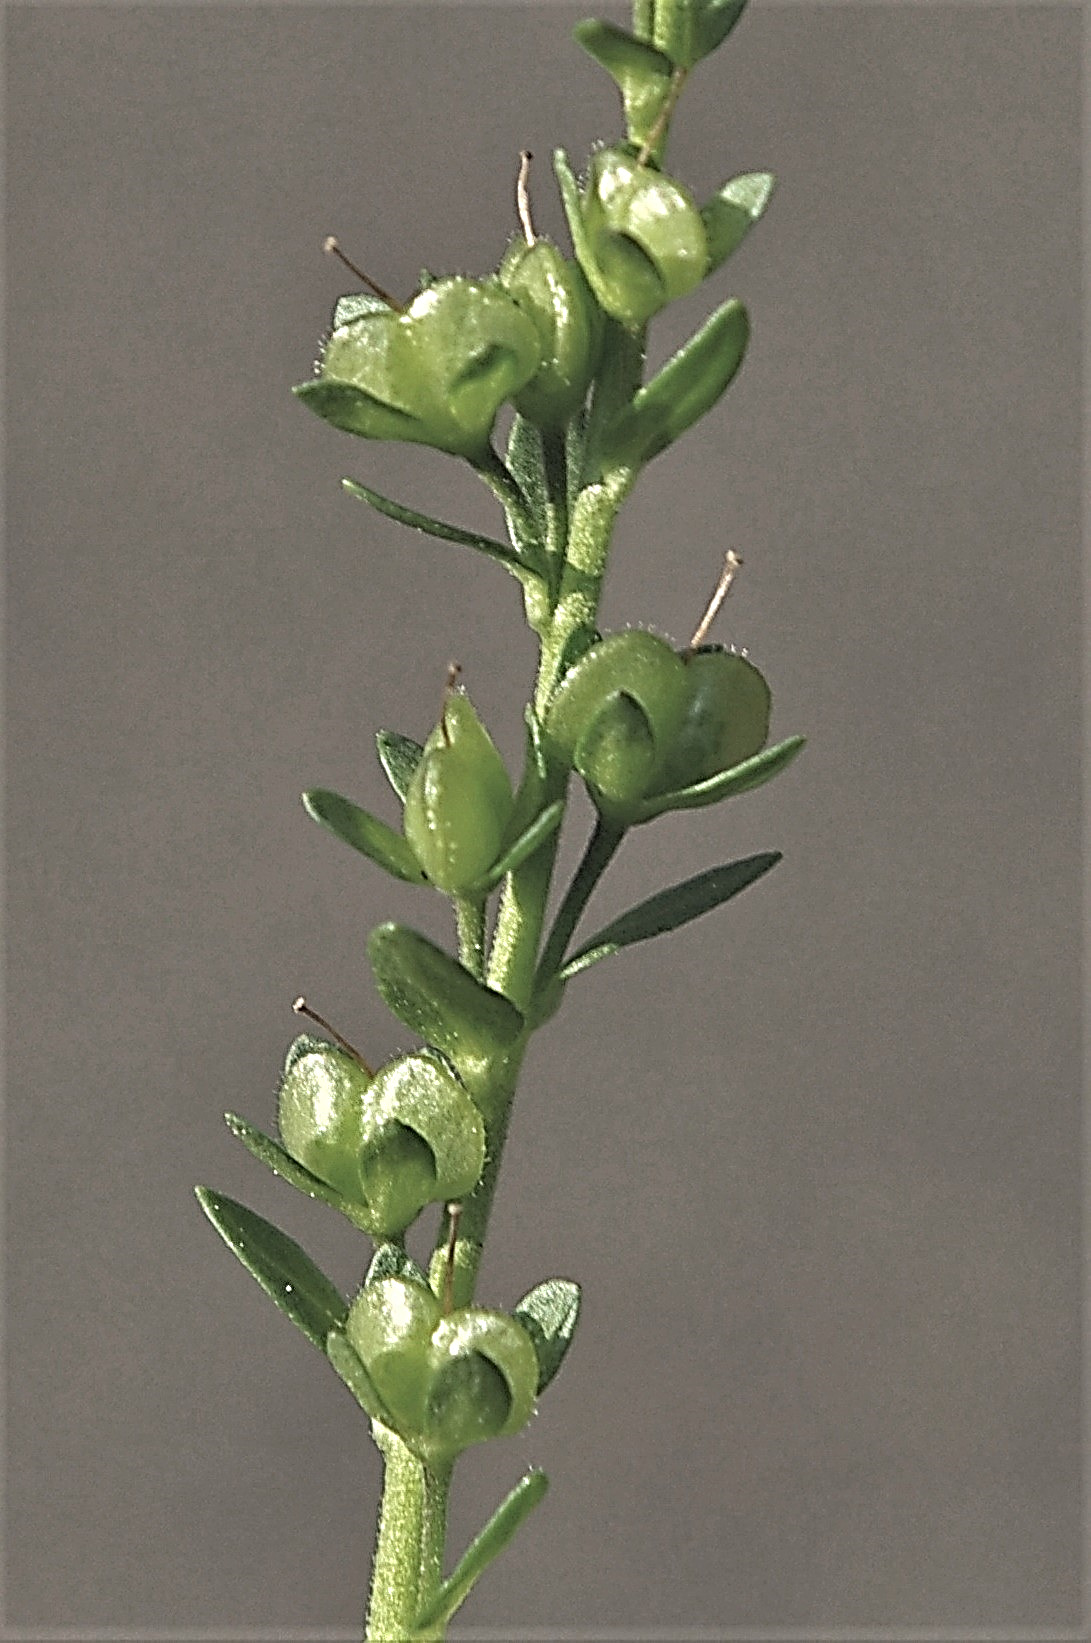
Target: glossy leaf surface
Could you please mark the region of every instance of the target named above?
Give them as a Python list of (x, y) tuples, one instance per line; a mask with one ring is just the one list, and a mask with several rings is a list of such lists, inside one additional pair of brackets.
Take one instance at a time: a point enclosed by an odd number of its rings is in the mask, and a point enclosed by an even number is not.
[(345, 1215), (355, 1225), (367, 1231), (366, 1218), (359, 1206), (348, 1202), (332, 1187), (290, 1156), (281, 1145), (238, 1115), (228, 1112), (224, 1117), (229, 1129), (257, 1159), (263, 1163), (276, 1175), (307, 1196), (327, 1204)]
[(762, 751), (738, 765), (681, 790), (659, 793), (643, 801), (635, 817), (636, 822), (647, 822), (668, 811), (702, 807), (752, 791), (778, 775), (792, 763), (804, 746), (806, 739), (801, 736), (793, 736)]
[(412, 777), (425, 750), (421, 744), (397, 732), (381, 730), (375, 735), (379, 761), (396, 795), (404, 804)]
[(553, 1278), (540, 1283), (519, 1301), (512, 1314), (526, 1329), (534, 1345), (539, 1364), (538, 1395), (542, 1393), (558, 1371), (571, 1343), (579, 1317), (581, 1293), (579, 1285), (569, 1279)]
[(421, 885), (427, 882), (426, 876), (410, 846), (403, 835), (351, 801), (334, 792), (324, 789), (312, 789), (302, 793), (302, 803), (308, 814), (328, 831), (403, 882)]
[(425, 1288), (429, 1288), (427, 1275), (408, 1253), (401, 1242), (390, 1241), (382, 1243), (377, 1247), (364, 1279), (364, 1287), (388, 1277), (397, 1277), (412, 1282), (416, 1282)]
[(674, 64), (663, 53), (611, 22), (589, 18), (577, 24), (573, 30), (574, 38), (606, 71), (614, 81), (621, 93), (630, 140), (641, 143), (652, 129), (670, 84)]
[(195, 1189), (203, 1210), (234, 1254), (283, 1313), (323, 1352), (330, 1329), (344, 1321), (348, 1309), (340, 1292), (293, 1239), (247, 1207), (206, 1187)]
[(638, 464), (648, 462), (664, 450), (714, 406), (730, 384), (742, 363), (749, 335), (749, 320), (743, 304), (734, 298), (720, 308), (634, 396), (632, 403), (604, 433), (600, 460)]
[(389, 1008), (409, 1029), (447, 1054), (461, 1071), (465, 1052), (485, 1053), (514, 1042), (523, 1028), (522, 1016), (506, 998), (481, 984), (456, 959), (418, 932), (396, 923), (385, 923), (371, 932), (367, 948), (379, 990)]
[(759, 172), (739, 175), (729, 180), (701, 210), (709, 245), (709, 272), (717, 270), (741, 242), (754, 224), (762, 215), (772, 195), (775, 179), (772, 174)]

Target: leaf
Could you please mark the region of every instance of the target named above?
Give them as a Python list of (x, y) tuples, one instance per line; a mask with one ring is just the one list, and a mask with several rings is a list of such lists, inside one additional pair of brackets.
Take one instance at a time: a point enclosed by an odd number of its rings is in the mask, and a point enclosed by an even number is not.
[(292, 392), (317, 415), (342, 431), (362, 437), (412, 441), (418, 440), (421, 425), (416, 417), (394, 406), (390, 406), (352, 383), (317, 378), (293, 387)]
[(547, 529), (546, 505), (547, 495), (541, 435), (539, 429), (525, 417), (516, 412), (513, 421), (506, 454), (507, 465), (526, 499), (538, 533), (538, 541), (545, 542)]
[(586, 274), (595, 264), (594, 251), (585, 227), (580, 189), (566, 152), (559, 147), (553, 152), (553, 165), (561, 196), (567, 224), (576, 258)]
[(285, 1315), (324, 1353), (329, 1329), (344, 1322), (348, 1308), (339, 1291), (293, 1239), (266, 1220), (235, 1200), (200, 1186), (195, 1191), (203, 1210), (234, 1254)]
[(538, 1396), (546, 1388), (558, 1371), (570, 1345), (579, 1317), (581, 1294), (579, 1285), (572, 1280), (553, 1278), (540, 1283), (519, 1301), (512, 1313), (530, 1335), (539, 1361)]
[(325, 1340), (324, 1349), (329, 1362), (358, 1403), (371, 1418), (392, 1427), (393, 1420), (361, 1360), (349, 1341), (340, 1323), (330, 1329)]
[(565, 432), (565, 453), (568, 489), (567, 497), (570, 514), (574, 507), (582, 485), (587, 441), (587, 410), (582, 410), (568, 422)]
[(498, 1507), (490, 1519), (463, 1554), (454, 1570), (416, 1617), (407, 1643), (421, 1643), (436, 1636), (438, 1627), (442, 1629), (470, 1593), (482, 1573), (511, 1540), (530, 1513), (543, 1499), (548, 1489), (548, 1476), (535, 1468), (526, 1474)]
[(382, 514), (409, 527), (437, 538), (473, 548), (500, 563), (518, 577), (527, 577), (529, 570), (512, 548), (498, 540), (430, 517), (384, 496), (358, 481), (346, 478), (342, 482), (343, 488), (351, 495), (367, 503)]
[(660, 112), (670, 84), (673, 67), (669, 57), (612, 23), (590, 18), (577, 24), (573, 30), (574, 38), (608, 73), (621, 92), (630, 141), (640, 143), (646, 139)]
[(752, 791), (775, 777), (790, 765), (806, 743), (806, 737), (794, 736), (765, 749), (741, 763), (685, 788), (670, 792), (653, 795), (640, 806), (634, 824), (649, 821), (668, 811), (701, 807)]
[(398, 798), (405, 803), (410, 783), (424, 751), (421, 744), (397, 732), (381, 730), (375, 735), (379, 761)]
[(694, 57), (695, 61), (708, 55), (720, 45), (739, 20), (747, 4), (747, 0), (704, 0), (695, 9), (692, 25)]
[(604, 431), (601, 463), (620, 461), (633, 465), (648, 462), (665, 449), (714, 406), (729, 385), (742, 362), (749, 335), (749, 319), (744, 305), (734, 298), (712, 314), (706, 322), (650, 380), (636, 392), (631, 402)]
[(769, 871), (781, 858), (780, 852), (770, 852), (743, 859), (714, 868), (656, 894), (633, 908), (599, 932), (560, 967), (559, 976), (566, 980), (604, 958), (626, 947), (676, 929), (729, 900)]
[(523, 1017), (504, 996), (482, 985), (454, 958), (418, 932), (396, 923), (385, 923), (371, 932), (367, 949), (381, 996), (398, 1019), (428, 1042), (447, 1054), (462, 1074), (467, 1054), (485, 1057), (516, 1040), (523, 1028)]
[(420, 1284), (423, 1288), (429, 1288), (427, 1276), (406, 1250), (403, 1244), (391, 1241), (382, 1243), (377, 1247), (364, 1279), (365, 1288), (386, 1278), (395, 1277)]
[(405, 882), (419, 885), (427, 882), (427, 878), (408, 842), (402, 835), (365, 810), (332, 791), (323, 789), (313, 789), (302, 793), (302, 802), (308, 814), (335, 836), (364, 855), (393, 876)]
[(378, 313), (390, 315), (390, 305), (372, 293), (366, 292), (355, 292), (341, 296), (335, 304), (330, 324), (331, 331), (370, 314)]
[(759, 172), (739, 175), (729, 180), (701, 210), (709, 241), (709, 274), (719, 268), (763, 214), (773, 193), (775, 179), (773, 174)]
[(292, 1158), (279, 1143), (269, 1137), (238, 1115), (229, 1112), (224, 1115), (228, 1128), (259, 1161), (263, 1162), (273, 1173), (309, 1197), (323, 1202), (338, 1210), (363, 1230), (368, 1230), (364, 1221), (360, 1219), (359, 1207), (347, 1202), (337, 1190), (315, 1176), (305, 1167)]
[(487, 893), (506, 875), (522, 865), (559, 826), (563, 815), (565, 802), (562, 798), (542, 810), (515, 840), (505, 847), (484, 878), (469, 891), (470, 895)]

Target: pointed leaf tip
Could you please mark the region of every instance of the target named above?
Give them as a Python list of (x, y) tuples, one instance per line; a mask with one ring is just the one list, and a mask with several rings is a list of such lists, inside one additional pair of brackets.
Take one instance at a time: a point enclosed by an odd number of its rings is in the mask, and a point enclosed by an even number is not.
[(433, 1598), (417, 1615), (407, 1643), (422, 1643), (436, 1636), (435, 1628), (444, 1626), (470, 1593), (483, 1572), (511, 1540), (524, 1521), (543, 1499), (549, 1488), (548, 1474), (538, 1469), (528, 1471), (502, 1502), (459, 1560), (453, 1572), (441, 1585)]
[(295, 1241), (278, 1228), (237, 1201), (203, 1186), (195, 1190), (201, 1207), (227, 1245), (283, 1313), (323, 1352), (330, 1328), (344, 1321), (348, 1309), (339, 1291)]
[(558, 1372), (570, 1345), (579, 1318), (581, 1295), (580, 1286), (571, 1280), (554, 1277), (534, 1287), (514, 1308), (513, 1315), (526, 1329), (534, 1344), (539, 1363), (538, 1396), (542, 1393)]
[(772, 869), (781, 858), (781, 852), (766, 852), (711, 869), (656, 894), (636, 906), (606, 927), (568, 959), (558, 973), (564, 981), (623, 948), (674, 930), (712, 910), (733, 897)]
[(371, 814), (335, 792), (324, 789), (310, 789), (301, 795), (304, 808), (311, 817), (335, 836), (365, 856), (388, 873), (404, 882), (421, 885), (428, 881), (405, 837)]

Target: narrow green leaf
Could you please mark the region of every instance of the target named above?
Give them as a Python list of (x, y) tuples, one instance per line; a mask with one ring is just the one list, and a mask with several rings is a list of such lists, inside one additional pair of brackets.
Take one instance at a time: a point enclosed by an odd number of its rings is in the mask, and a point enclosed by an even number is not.
[(513, 421), (506, 452), (507, 465), (526, 499), (537, 529), (539, 542), (544, 542), (547, 530), (546, 504), (547, 494), (541, 433), (537, 427), (517, 412)]
[(364, 1279), (364, 1288), (391, 1276), (418, 1283), (425, 1288), (429, 1288), (427, 1275), (408, 1253), (403, 1244), (391, 1241), (381, 1243), (377, 1248)]
[(329, 790), (314, 789), (303, 792), (302, 801), (308, 814), (334, 835), (364, 855), (393, 876), (405, 882), (420, 885), (428, 881), (405, 837), (354, 803)]
[(421, 744), (399, 733), (380, 729), (376, 736), (379, 761), (397, 797), (405, 804), (410, 782), (424, 751)]
[(772, 174), (759, 172), (739, 175), (729, 180), (700, 211), (706, 227), (709, 245), (709, 274), (719, 268), (763, 214), (773, 193), (775, 179)]
[(471, 887), (470, 894), (483, 894), (495, 887), (505, 875), (522, 865), (559, 826), (564, 812), (563, 798), (543, 809), (512, 843), (503, 848), (501, 854), (485, 876), (476, 886)]
[(747, 4), (747, 0), (702, 0), (696, 8), (692, 26), (694, 57), (695, 61), (708, 55), (718, 47), (738, 22)]
[(649, 821), (668, 811), (701, 807), (754, 790), (781, 773), (795, 758), (805, 745), (806, 737), (793, 736), (762, 751), (739, 764), (680, 790), (653, 795), (640, 806), (634, 824)]
[(749, 334), (749, 320), (743, 304), (734, 298), (712, 314), (704, 324), (660, 370), (634, 396), (632, 402), (604, 432), (602, 462), (646, 463), (666, 448), (714, 406), (730, 384), (743, 360)]
[(324, 1349), (328, 1360), (340, 1378), (369, 1417), (391, 1427), (394, 1423), (359, 1356), (348, 1340), (341, 1323), (330, 1328), (326, 1338)]
[(390, 305), (373, 294), (366, 292), (353, 292), (340, 297), (335, 304), (330, 324), (331, 331), (351, 322), (375, 313), (390, 314)]
[(538, 1396), (542, 1393), (557, 1373), (569, 1348), (579, 1317), (581, 1294), (579, 1285), (572, 1280), (553, 1278), (540, 1283), (519, 1301), (513, 1310), (513, 1315), (523, 1326), (531, 1337), (539, 1362)]
[(346, 1202), (337, 1191), (292, 1158), (281, 1145), (235, 1113), (225, 1113), (225, 1121), (229, 1129), (257, 1159), (262, 1162), (276, 1175), (309, 1197), (323, 1202), (338, 1210), (363, 1230), (368, 1230), (359, 1216), (359, 1207)]
[(496, 539), (430, 517), (384, 496), (358, 481), (345, 478), (341, 484), (349, 494), (365, 502), (384, 515), (407, 526), (437, 538), (473, 548), (500, 563), (514, 574), (524, 577), (528, 574), (528, 569), (511, 547)]
[(567, 498), (570, 514), (575, 505), (583, 482), (587, 440), (587, 412), (582, 410), (568, 422), (565, 432), (565, 453), (567, 472)]
[(195, 1191), (203, 1210), (234, 1254), (283, 1313), (323, 1352), (330, 1328), (343, 1323), (348, 1309), (339, 1291), (293, 1239), (266, 1220), (235, 1200), (200, 1186)]
[(567, 224), (576, 258), (586, 274), (588, 269), (595, 266), (594, 251), (585, 229), (579, 185), (565, 150), (558, 147), (553, 154), (554, 169), (560, 191)]
[(412, 441), (418, 440), (421, 426), (418, 418), (396, 407), (388, 405), (352, 383), (316, 378), (293, 387), (292, 392), (317, 415), (342, 431), (362, 437)]
[(596, 962), (626, 947), (674, 930), (704, 914), (735, 896), (770, 870), (781, 858), (780, 852), (768, 852), (716, 867), (658, 893), (633, 908), (599, 932), (561, 967), (558, 975), (567, 980)]
[(466, 1550), (452, 1573), (441, 1585), (430, 1602), (418, 1613), (408, 1643), (435, 1636), (436, 1627), (444, 1627), (472, 1590), (482, 1573), (512, 1539), (524, 1521), (544, 1497), (548, 1489), (548, 1476), (537, 1469), (528, 1472), (498, 1507), (488, 1522)]
[(621, 92), (630, 141), (640, 143), (646, 138), (659, 114), (670, 83), (673, 67), (671, 60), (653, 46), (638, 39), (613, 23), (596, 19), (588, 19), (577, 24), (573, 30), (574, 38), (608, 73)]
[(380, 994), (396, 1017), (414, 1032), (449, 1056), (462, 1074), (467, 1052), (485, 1055), (516, 1040), (523, 1027), (523, 1017), (505, 997), (481, 984), (456, 959), (418, 932), (396, 923), (386, 923), (370, 932), (368, 951)]

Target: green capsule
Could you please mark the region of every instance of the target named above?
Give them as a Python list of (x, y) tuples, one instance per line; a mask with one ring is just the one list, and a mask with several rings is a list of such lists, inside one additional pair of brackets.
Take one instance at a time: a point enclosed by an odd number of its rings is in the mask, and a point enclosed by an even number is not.
[(605, 311), (633, 330), (639, 328), (668, 303), (692, 291), (706, 275), (709, 265), (708, 235), (699, 210), (688, 190), (647, 161), (641, 165), (626, 147), (604, 148), (593, 154), (581, 200), (582, 234), (573, 240), (592, 291)]
[(508, 1314), (467, 1307), (445, 1315), (429, 1289), (403, 1277), (389, 1277), (366, 1285), (351, 1304), (344, 1330), (405, 1444), (421, 1458), (432, 1464), (446, 1462), (474, 1443), (520, 1430), (533, 1411), (539, 1371), (536, 1353), (528, 1332)]
[(748, 659), (718, 646), (709, 646), (683, 657), (689, 683), (689, 695), (684, 718), (671, 747), (660, 790), (667, 791), (683, 788), (739, 764), (761, 750), (767, 741), (771, 709), (771, 692), (762, 674)]
[(403, 312), (369, 300), (346, 310), (344, 298), (335, 313), (335, 324), (321, 355), (316, 379), (294, 390), (316, 413), (343, 430), (367, 438), (417, 442), (476, 460), (486, 452), (499, 406), (528, 382), (541, 365), (538, 329), (496, 281), (453, 276), (439, 279), (418, 293)]
[(520, 239), (512, 242), (498, 270), (498, 281), (532, 322), (539, 336), (541, 364), (531, 380), (512, 397), (516, 410), (541, 429), (560, 429), (582, 405), (599, 361), (603, 336), (603, 315), (577, 262), (565, 257), (556, 246), (541, 238), (530, 245)]
[(285, 1152), (362, 1213), (358, 1218), (375, 1237), (399, 1236), (429, 1203), (460, 1197), (474, 1189), (486, 1159), (484, 1124), (476, 1105), (440, 1057), (425, 1051), (398, 1058), (371, 1076), (350, 1054), (325, 1041), (303, 1036), (289, 1049), (278, 1097), (278, 1123)]
[(661, 788), (661, 777), (689, 702), (689, 682), (684, 662), (666, 639), (639, 629), (609, 635), (587, 650), (565, 675), (546, 712), (545, 733), (554, 754), (570, 763), (587, 780), (596, 803), (609, 818), (623, 825), (642, 797)]
[(600, 812), (609, 820), (625, 826), (638, 803), (655, 787), (657, 774), (662, 765), (651, 723), (637, 700), (626, 691), (619, 691), (608, 698), (580, 738), (573, 757), (574, 767), (585, 781)]
[(439, 723), (430, 735), (408, 786), (404, 812), (404, 834), (425, 873), (438, 889), (453, 895), (468, 893), (483, 877), (498, 855), (514, 806), (511, 783), (501, 757), (468, 697), (461, 691), (450, 692)]
[(372, 1076), (351, 1055), (323, 1040), (304, 1035), (294, 1040), (287, 1054), (277, 1101), (278, 1126), (285, 1150), (290, 1156), (352, 1203), (360, 1204), (362, 1198), (359, 1163), (365, 1135), (365, 1109)]

